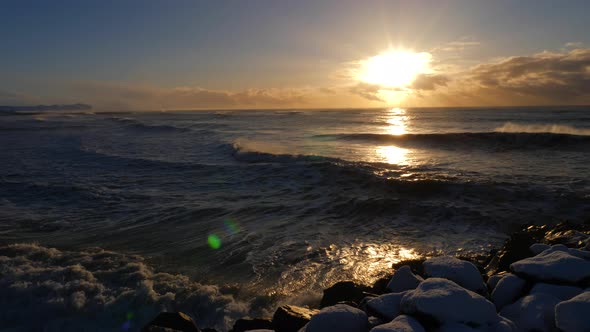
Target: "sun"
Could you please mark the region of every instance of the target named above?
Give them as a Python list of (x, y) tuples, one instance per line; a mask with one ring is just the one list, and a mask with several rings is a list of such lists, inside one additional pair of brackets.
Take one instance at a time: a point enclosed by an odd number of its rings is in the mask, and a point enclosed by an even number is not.
[(411, 84), (419, 74), (431, 72), (430, 65), (432, 57), (429, 53), (425, 52), (418, 53), (407, 50), (391, 50), (361, 61), (361, 68), (357, 75), (357, 79), (364, 82), (392, 88), (402, 88)]

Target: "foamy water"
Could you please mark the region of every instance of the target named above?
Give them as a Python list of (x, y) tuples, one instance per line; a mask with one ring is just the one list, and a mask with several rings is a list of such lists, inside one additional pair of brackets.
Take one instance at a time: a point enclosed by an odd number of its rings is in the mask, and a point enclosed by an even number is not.
[[(394, 263), (412, 257), (445, 253), (481, 253), (499, 245), (514, 228), (524, 223), (585, 220), (590, 212), (590, 117), (586, 108), (516, 108), (512, 109), (425, 109), (250, 111), (0, 115), (0, 244), (33, 243), (1, 248), (3, 309), (6, 314), (0, 318), (8, 326), (47, 326), (55, 330), (68, 330), (81, 325), (113, 330), (140, 325), (161, 309), (189, 311), (202, 327), (214, 326), (224, 331), (236, 316), (268, 313), (279, 303), (312, 304), (320, 298), (321, 289), (346, 278), (370, 284)], [(29, 312), (48, 312), (34, 322), (27, 319)]]

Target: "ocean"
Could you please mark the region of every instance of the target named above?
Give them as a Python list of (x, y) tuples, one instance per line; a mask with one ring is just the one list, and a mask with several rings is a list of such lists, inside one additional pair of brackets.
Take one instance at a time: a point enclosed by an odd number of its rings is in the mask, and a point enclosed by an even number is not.
[(1, 326), (67, 330), (85, 325), (89, 330), (135, 330), (161, 310), (183, 310), (193, 315), (201, 327), (229, 328), (234, 318), (270, 314), (279, 303), (314, 305), (321, 299), (321, 290), (342, 279), (369, 284), (390, 271), (391, 265), (404, 259), (445, 254), (481, 254), (500, 246), (510, 233), (525, 224), (588, 221), (590, 210), (590, 107), (522, 107), (518, 108), (419, 108), (314, 110), (251, 110), (213, 111), (4, 113), (0, 115), (0, 316)]

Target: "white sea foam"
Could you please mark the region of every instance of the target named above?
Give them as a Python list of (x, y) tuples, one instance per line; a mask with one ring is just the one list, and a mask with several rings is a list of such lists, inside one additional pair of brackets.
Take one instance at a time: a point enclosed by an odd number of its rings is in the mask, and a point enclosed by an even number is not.
[(582, 128), (578, 128), (571, 126), (566, 125), (550, 124), (521, 124), (509, 122), (494, 130), (497, 132), (514, 133), (545, 133), (562, 134), (577, 135), (586, 136), (590, 136), (590, 129)]
[(199, 284), (182, 275), (155, 272), (140, 256), (125, 255), (97, 248), (80, 251), (64, 251), (33, 244), (17, 244), (0, 247), (0, 320), (0, 326), (7, 328), (21, 328), (26, 330), (63, 331), (83, 329), (87, 331), (121, 331), (122, 328), (136, 330), (152, 319), (161, 311), (182, 311), (192, 316), (200, 327), (214, 327), (225, 332), (234, 320), (247, 314), (248, 306), (244, 303), (239, 302), (216, 286)]

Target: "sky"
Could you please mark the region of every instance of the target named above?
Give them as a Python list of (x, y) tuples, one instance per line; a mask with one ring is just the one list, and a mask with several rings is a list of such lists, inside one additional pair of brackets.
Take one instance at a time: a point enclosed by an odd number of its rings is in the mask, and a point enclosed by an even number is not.
[(3, 0), (0, 6), (0, 105), (21, 105), (84, 102), (103, 110), (143, 109), (147, 110), (219, 108), (290, 108), (490, 106), (590, 104), (590, 1), (503, 0), (362, 1), (337, 0), (311, 1), (222, 1), (142, 0), (58, 1)]

